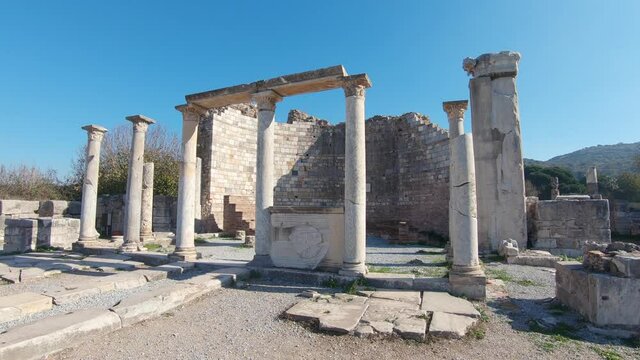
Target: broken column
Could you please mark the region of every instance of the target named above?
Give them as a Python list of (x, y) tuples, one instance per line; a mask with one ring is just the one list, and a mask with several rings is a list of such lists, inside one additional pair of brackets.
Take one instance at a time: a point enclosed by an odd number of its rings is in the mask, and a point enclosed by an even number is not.
[(174, 260), (179, 260), (186, 261), (195, 260), (197, 256), (195, 245), (195, 213), (196, 179), (196, 156), (198, 125), (201, 117), (208, 110), (196, 105), (189, 104), (176, 106), (176, 109), (181, 112), (183, 116), (182, 137), (182, 159), (181, 163), (178, 195), (176, 237), (176, 247), (174, 253), (170, 256)]
[(468, 58), (463, 61), (463, 68), (473, 77), (469, 82), (471, 105), (473, 143), (475, 159), (478, 211), (478, 235), (480, 252), (490, 252), (497, 251), (502, 241), (508, 239), (516, 240), (520, 248), (526, 248), (527, 239), (525, 207), (525, 189), (521, 134), (517, 94), (515, 78), (517, 74), (520, 54), (515, 52), (502, 52), (482, 55), (475, 59)]
[(81, 213), (80, 220), (79, 245), (84, 245), (88, 242), (97, 240), (98, 234), (95, 228), (96, 220), (97, 196), (98, 189), (99, 171), (100, 149), (102, 140), (107, 130), (103, 127), (96, 125), (88, 125), (81, 128), (87, 131), (88, 137), (88, 142), (86, 151), (85, 168), (85, 173), (83, 182), (82, 193)]
[(258, 107), (257, 155), (256, 176), (256, 195), (255, 236), (256, 236), (255, 255), (252, 263), (258, 266), (270, 266), (272, 263), (270, 258), (271, 236), (271, 229), (269, 208), (273, 206), (274, 176), (274, 120), (276, 103), (283, 99), (278, 94), (270, 90), (253, 94), (253, 99), (256, 103)]
[(141, 212), (140, 239), (143, 243), (153, 240), (153, 231), (152, 227), (153, 219), (153, 198), (154, 176), (154, 163), (150, 162), (144, 164), (143, 169), (142, 197)]
[(364, 274), (368, 271), (365, 266), (366, 248), (366, 164), (365, 141), (365, 88), (370, 87), (370, 83), (366, 75), (360, 76), (349, 76), (344, 80), (343, 87), (346, 99), (345, 144), (345, 187), (344, 200), (345, 222), (345, 240), (342, 266), (339, 272), (342, 275), (352, 276)]
[(125, 213), (124, 232), (123, 236), (124, 242), (120, 249), (125, 252), (128, 252), (141, 250), (140, 239), (141, 213), (144, 156), (145, 138), (149, 125), (155, 123), (155, 121), (143, 115), (132, 115), (125, 118), (133, 123), (133, 134), (128, 172), (126, 196), (125, 209)]
[(599, 193), (598, 184), (597, 171), (595, 166), (591, 166), (588, 170), (586, 175), (587, 189), (588, 194), (593, 197), (597, 196)]
[(484, 299), (486, 295), (486, 277), (480, 265), (478, 254), (478, 228), (474, 155), (472, 134), (464, 134), (464, 113), (467, 108), (467, 100), (444, 102), (443, 107), (448, 116), (450, 133), (450, 191), (449, 214), (451, 247), (453, 251), (453, 264), (449, 276), (451, 292), (455, 295), (476, 299)]
[(551, 200), (556, 200), (560, 194), (559, 187), (559, 179), (558, 177), (555, 177), (551, 178)]

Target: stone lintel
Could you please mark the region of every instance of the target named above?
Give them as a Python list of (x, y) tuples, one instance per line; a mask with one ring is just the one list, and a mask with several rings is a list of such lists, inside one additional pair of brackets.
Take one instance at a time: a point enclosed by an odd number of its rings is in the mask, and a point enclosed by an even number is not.
[(132, 122), (136, 123), (141, 122), (149, 124), (154, 124), (156, 121), (146, 116), (138, 114), (134, 115), (131, 115), (126, 117), (126, 119)]
[(250, 103), (253, 93), (261, 92), (267, 90), (272, 90), (283, 97), (301, 94), (333, 89), (342, 87), (342, 79), (348, 75), (342, 64), (330, 67), (299, 73), (286, 75), (266, 80), (262, 80), (250, 83), (233, 86), (185, 96), (187, 103), (199, 105), (206, 108), (215, 108), (240, 103)]
[(463, 68), (467, 73), (475, 78), (484, 76), (493, 78), (506, 77), (515, 77), (518, 72), (518, 63), (521, 57), (518, 52), (504, 51), (497, 53), (490, 53), (481, 55), (475, 59), (471, 58), (465, 58), (463, 62)]
[(105, 133), (108, 131), (107, 129), (99, 125), (94, 124), (90, 124), (82, 127), (83, 130), (85, 130), (90, 133), (96, 132), (100, 132)]
[(343, 77), (343, 81), (348, 82), (353, 85), (357, 85), (362, 86), (365, 88), (369, 88), (373, 85), (372, 84), (367, 74), (365, 73), (361, 73), (363, 74), (358, 74), (349, 76), (345, 76)]
[(277, 207), (270, 207), (269, 209), (270, 213), (275, 214), (281, 213), (304, 214), (344, 214), (344, 208), (342, 207), (337, 208), (331, 207), (303, 207), (279, 206)]

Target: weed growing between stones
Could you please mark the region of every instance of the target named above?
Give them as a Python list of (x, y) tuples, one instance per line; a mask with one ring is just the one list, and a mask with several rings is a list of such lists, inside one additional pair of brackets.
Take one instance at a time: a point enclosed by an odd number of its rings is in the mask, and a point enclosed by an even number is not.
[(339, 287), (339, 283), (336, 278), (332, 277), (329, 278), (323, 281), (321, 285), (324, 287), (329, 288), (337, 288)]
[(158, 244), (148, 243), (149, 244), (144, 244), (144, 248), (148, 249), (146, 250), (149, 251), (158, 251), (163, 248), (162, 247), (162, 246)]
[(601, 348), (594, 346), (590, 348), (604, 359), (607, 360), (622, 360), (623, 356), (616, 351), (611, 349)]

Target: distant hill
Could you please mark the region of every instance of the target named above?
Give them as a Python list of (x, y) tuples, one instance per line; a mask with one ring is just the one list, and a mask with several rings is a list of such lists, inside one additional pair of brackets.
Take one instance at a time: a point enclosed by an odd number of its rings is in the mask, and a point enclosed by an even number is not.
[(525, 159), (525, 164), (530, 165), (536, 164), (546, 166), (561, 166), (569, 169), (578, 176), (584, 176), (589, 166), (596, 166), (599, 174), (605, 174), (615, 176), (625, 172), (634, 172), (638, 170), (634, 168), (634, 157), (640, 155), (640, 142), (628, 144), (621, 143), (613, 145), (600, 145), (589, 147), (567, 154), (554, 157), (546, 161), (541, 161), (530, 159)]

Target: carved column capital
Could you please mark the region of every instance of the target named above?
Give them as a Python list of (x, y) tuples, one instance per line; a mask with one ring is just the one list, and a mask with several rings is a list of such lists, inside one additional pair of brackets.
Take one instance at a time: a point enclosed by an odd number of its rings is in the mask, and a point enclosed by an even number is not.
[(195, 104), (183, 104), (175, 106), (175, 109), (179, 111), (183, 114), (185, 120), (194, 118), (199, 120), (200, 116), (207, 116), (209, 113), (209, 109), (203, 107)]
[(268, 111), (275, 111), (276, 103), (282, 101), (282, 97), (274, 91), (270, 90), (259, 92), (252, 95), (252, 99), (257, 105), (259, 111), (267, 110)]
[(364, 97), (365, 95), (365, 86), (364, 86), (360, 83), (356, 81), (350, 80), (345, 80), (343, 83), (343, 88), (345, 95), (345, 97), (355, 96)]
[(518, 52), (504, 51), (497, 53), (492, 53), (484, 54), (476, 58), (465, 58), (463, 61), (463, 68), (467, 73), (469, 75), (475, 78), (484, 76), (493, 78), (506, 77), (515, 77), (518, 72), (518, 64), (521, 57)]
[(83, 126), (82, 129), (87, 131), (88, 139), (90, 141), (96, 141), (101, 142), (104, 137), (104, 136), (107, 131), (107, 129), (101, 126), (97, 125), (90, 124), (90, 125)]
[(464, 114), (468, 107), (468, 100), (458, 100), (460, 101), (455, 101), (443, 102), (443, 109), (447, 114), (449, 121), (456, 120), (460, 120), (464, 119)]
[(127, 120), (132, 122), (133, 126), (134, 132), (141, 132), (143, 133), (147, 131), (149, 125), (154, 124), (155, 122), (156, 121), (143, 115), (132, 115), (126, 117)]

